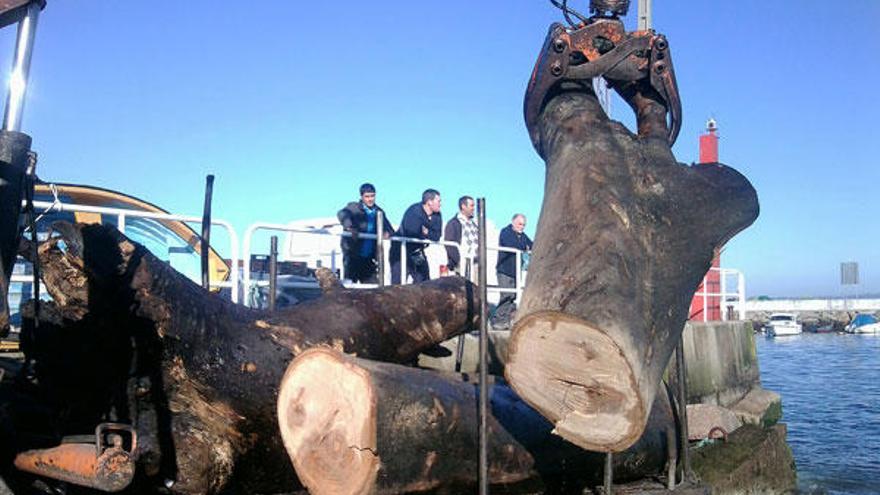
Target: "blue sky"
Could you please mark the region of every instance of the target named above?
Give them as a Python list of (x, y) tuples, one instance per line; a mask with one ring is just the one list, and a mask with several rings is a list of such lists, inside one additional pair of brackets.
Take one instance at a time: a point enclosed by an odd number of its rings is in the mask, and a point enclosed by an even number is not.
[[(415, 2), (411, 1), (261, 2), (245, 9), (242, 3), (197, 0), (146, 2), (50, 0), (40, 20), (24, 125), (41, 157), (39, 173), (46, 180), (86, 183), (121, 190), (181, 213), (200, 214), (205, 174), (215, 173), (214, 216), (232, 221), (240, 232), (256, 220), (279, 222), (334, 214), (366, 179), (377, 185), (380, 201), (395, 222), (426, 186), (443, 192), (445, 219), (455, 212), (455, 199), (462, 194), (488, 197), (488, 215), (503, 226), (515, 211), (525, 212), (534, 233), (543, 193), (544, 165), (532, 149), (522, 120), (522, 99), (527, 79), (549, 24), (562, 16), (546, 0)], [(831, 10), (819, 0), (710, 2), (657, 0), (654, 6), (654, 26), (670, 40), (684, 106), (684, 126), (674, 150), (680, 162), (696, 161), (698, 137), (710, 115), (720, 122), (721, 159), (744, 173), (758, 190), (762, 211), (758, 223), (728, 244), (721, 263), (746, 272), (749, 296), (761, 294), (799, 296), (840, 294), (839, 261), (860, 261), (863, 292), (880, 292), (880, 174), (876, 151), (880, 133), (870, 119), (880, 113), (875, 86), (880, 76), (876, 27), (880, 18), (880, 1), (850, 0)], [(0, 66), (10, 66), (14, 28), (0, 33)], [(614, 117), (631, 124), (630, 110), (616, 100)], [(570, 2), (586, 10), (587, 0)]]

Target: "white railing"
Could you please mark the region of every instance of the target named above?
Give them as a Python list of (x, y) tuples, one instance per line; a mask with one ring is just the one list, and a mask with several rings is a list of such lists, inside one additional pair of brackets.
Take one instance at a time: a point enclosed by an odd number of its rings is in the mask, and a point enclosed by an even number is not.
[[(318, 228), (302, 228), (281, 224), (258, 222), (249, 226), (243, 236), (243, 291), (246, 295), (245, 305), (251, 301), (250, 292), (258, 287), (268, 286), (268, 281), (252, 281), (250, 262), (254, 235), (259, 231), (271, 231), (295, 234), (305, 234), (330, 237), (341, 240), (342, 237), (352, 237), (349, 232), (334, 233)], [(377, 241), (377, 250), (388, 254), (391, 242), (401, 242), (400, 261), (401, 283), (408, 284), (406, 247), (407, 243), (418, 243), (424, 245), (448, 246), (461, 248), (460, 244), (452, 241), (433, 241), (421, 239), (396, 236), (379, 240), (376, 234), (360, 233), (359, 238)], [(521, 298), (523, 288), (521, 283), (523, 279), (521, 267), (522, 251), (511, 248), (487, 246), (487, 250), (499, 252), (514, 252), (516, 266), (521, 268), (515, 271), (515, 288), (489, 287), (486, 291), (498, 294), (511, 291)], [(317, 260), (330, 255), (330, 270), (338, 270), (345, 286), (351, 288), (376, 288), (379, 284), (352, 283), (346, 281), (344, 263), (337, 263), (336, 257), (343, 252), (334, 249), (327, 253), (316, 252), (310, 253), (310, 258)], [(302, 288), (317, 287), (317, 283), (289, 282), (278, 282), (278, 287), (289, 287)], [(384, 278), (389, 271), (386, 266), (385, 273), (378, 275)]]
[[(33, 201), (35, 209), (46, 211), (96, 213), (104, 215), (115, 215), (117, 219), (117, 229), (125, 234), (126, 217), (188, 222), (201, 224), (201, 217), (141, 211), (121, 208), (104, 207), (57, 202)], [(229, 236), (230, 242), (231, 268), (230, 281), (226, 282), (212, 283), (213, 287), (231, 287), (231, 300), (237, 303), (239, 299), (239, 275), (237, 270), (239, 250), (239, 242), (237, 234), (229, 222), (222, 220), (212, 219), (211, 224), (225, 228)], [(11, 282), (27, 284), (33, 283), (32, 275), (19, 275), (11, 276)]]
[[(745, 292), (745, 279), (744, 274), (740, 271), (735, 269), (715, 267), (711, 267), (702, 280), (701, 289), (694, 293), (694, 297), (701, 296), (703, 305), (702, 312), (702, 321), (708, 321), (709, 313), (709, 298), (718, 298), (720, 315), (722, 321), (727, 321), (728, 317), (726, 309), (730, 302), (734, 302), (734, 307), (739, 319), (744, 319), (746, 307)], [(709, 272), (714, 271), (719, 272), (719, 292), (708, 292)], [(727, 277), (731, 276), (736, 277), (735, 290), (728, 290), (727, 285)]]
[(854, 298), (816, 299), (783, 299), (761, 300), (750, 300), (746, 302), (746, 313), (765, 312), (794, 312), (831, 312), (866, 311), (880, 311), (880, 299), (874, 298)]
[[(229, 236), (231, 265), (230, 281), (211, 283), (213, 287), (230, 287), (230, 297), (233, 302), (239, 302), (242, 293), (248, 295), (257, 288), (267, 286), (270, 282), (263, 280), (253, 281), (250, 261), (254, 234), (259, 231), (271, 231), (325, 236), (334, 238), (351, 237), (349, 232), (334, 233), (317, 228), (300, 228), (287, 225), (261, 222), (250, 225), (243, 235), (243, 249), (239, 258), (239, 238), (230, 223), (224, 220), (212, 219), (211, 224), (224, 228)], [(701, 296), (703, 305), (702, 320), (708, 321), (710, 298), (717, 298), (720, 303), (721, 320), (728, 320), (727, 307), (731, 301), (740, 318), (744, 318), (747, 310), (745, 296), (745, 278), (742, 272), (734, 269), (713, 267), (709, 271), (719, 271), (719, 292), (708, 292), (708, 272), (700, 288), (693, 296)], [(34, 207), (43, 211), (75, 212), (94, 213), (116, 216), (118, 229), (125, 234), (127, 217), (187, 222), (201, 224), (202, 218), (194, 216), (149, 212), (127, 209), (42, 201), (34, 201)], [(376, 234), (362, 233), (359, 238), (377, 241), (377, 248), (387, 253), (392, 241), (401, 242), (400, 257), (401, 283), (408, 283), (406, 245), (413, 242), (425, 245), (461, 247), (459, 243), (448, 241), (435, 241), (395, 236), (378, 240)], [(513, 253), (515, 257), (515, 284), (514, 288), (490, 287), (486, 290), (492, 294), (513, 293), (521, 300), (524, 284), (524, 273), (522, 269), (522, 251), (512, 248), (493, 246), (487, 246), (488, 251)], [(329, 256), (331, 270), (339, 270), (340, 278), (345, 280), (344, 263), (337, 263), (337, 257), (342, 255), (341, 250), (334, 249), (327, 253), (317, 252), (308, 254), (314, 261)], [(279, 282), (278, 287), (307, 288), (318, 287), (316, 282)], [(33, 275), (15, 274), (10, 278), (12, 283), (33, 284)], [(378, 284), (353, 283), (346, 280), (345, 285), (351, 288), (375, 288)], [(728, 277), (736, 277), (733, 290), (728, 290)], [(250, 304), (250, 298), (246, 296), (245, 305)], [(468, 258), (463, 255), (462, 262), (467, 262)], [(242, 274), (239, 273), (240, 260), (242, 267)], [(390, 271), (386, 268), (384, 276)]]

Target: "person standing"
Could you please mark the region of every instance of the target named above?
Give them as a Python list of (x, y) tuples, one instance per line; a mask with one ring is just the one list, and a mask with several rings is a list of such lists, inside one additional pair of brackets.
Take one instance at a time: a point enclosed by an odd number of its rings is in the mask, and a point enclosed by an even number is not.
[[(523, 232), (527, 222), (525, 215), (518, 213), (512, 217), (511, 223), (500, 232), (499, 239), (499, 247), (512, 248), (525, 252), (530, 251), (532, 247), (532, 240)], [(516, 254), (512, 252), (499, 251), (496, 267), (496, 272), (498, 280), (498, 286), (502, 288), (516, 288), (516, 273), (520, 270), (520, 266), (516, 266)], [(516, 292), (503, 292), (493, 318), (493, 326), (502, 327), (509, 324), (512, 314), (515, 309)]]
[(463, 196), (458, 200), (459, 213), (447, 223), (444, 232), (444, 240), (456, 243), (460, 246), (445, 246), (447, 254), (447, 266), (449, 270), (469, 279), (474, 271), (473, 264), (477, 254), (479, 227), (474, 217), (475, 209), (475, 200), (469, 196)]
[[(416, 203), (410, 206), (403, 215), (400, 225), (395, 235), (403, 237), (435, 241), (439, 241), (442, 231), (441, 199), (438, 190), (428, 189), (423, 192), (421, 203)], [(414, 283), (425, 281), (430, 279), (429, 265), (424, 251), (427, 244), (416, 242), (407, 242), (405, 254), (406, 258), (407, 274), (412, 277)], [(401, 283), (401, 242), (394, 241), (391, 247), (391, 253), (392, 283), (397, 284)]]
[(350, 233), (351, 237), (342, 236), (341, 247), (343, 253), (344, 275), (353, 282), (368, 283), (377, 283), (377, 241), (373, 239), (360, 239), (358, 235), (362, 233), (377, 234), (378, 213), (383, 212), (383, 223), (384, 237), (388, 239), (393, 229), (384, 212), (376, 203), (376, 194), (375, 187), (369, 183), (365, 183), (360, 186), (360, 200), (349, 203), (337, 213), (337, 217), (345, 231)]

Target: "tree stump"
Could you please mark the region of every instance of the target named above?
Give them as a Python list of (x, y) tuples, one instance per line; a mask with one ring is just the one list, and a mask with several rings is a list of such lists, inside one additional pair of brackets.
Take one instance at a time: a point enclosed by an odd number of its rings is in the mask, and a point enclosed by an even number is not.
[[(436, 372), (354, 358), (328, 348), (307, 350), (290, 363), (280, 387), (277, 411), (282, 440), (301, 480), (312, 495), (426, 492), (465, 493), (474, 491), (478, 478), (478, 384), (475, 376)], [(489, 430), (489, 482), (505, 493), (579, 493), (585, 488), (601, 484), (605, 455), (584, 450), (550, 433), (553, 425), (515, 395), (502, 380), (491, 383)], [(647, 432), (633, 448), (614, 457), (616, 480), (625, 481), (662, 473), (667, 457), (666, 430), (675, 426), (667, 394), (659, 394)]]
[(48, 306), (38, 328), (29, 327), (25, 332), (41, 383), (56, 385), (45, 391), (64, 409), (79, 412), (67, 419), (68, 430), (91, 427), (106, 418), (135, 424), (139, 434), (143, 472), (159, 481), (173, 480), (176, 493), (214, 493), (233, 485), (242, 492), (290, 490), (299, 486), (277, 434), (276, 399), (281, 377), (293, 357), (312, 346), (329, 346), (364, 357), (397, 362), (411, 362), (422, 351), (477, 325), (479, 298), (471, 283), (459, 277), (447, 277), (421, 284), (368, 290), (334, 288), (319, 299), (276, 312), (251, 310), (208, 292), (109, 226), (57, 224), (58, 236), (39, 246), (45, 282), (58, 307)]
[(621, 451), (634, 443), (642, 434), (664, 369), (683, 329), (692, 295), (711, 263), (715, 249), (753, 222), (759, 213), (756, 193), (746, 178), (731, 168), (718, 163), (687, 166), (676, 162), (666, 141), (665, 109), (647, 95), (634, 90), (623, 95), (637, 109), (640, 137), (606, 117), (589, 85), (569, 82), (553, 90), (540, 115), (539, 137), (546, 164), (545, 192), (528, 278), (511, 341), (506, 376), (516, 393), (555, 424), (558, 434), (590, 451)]

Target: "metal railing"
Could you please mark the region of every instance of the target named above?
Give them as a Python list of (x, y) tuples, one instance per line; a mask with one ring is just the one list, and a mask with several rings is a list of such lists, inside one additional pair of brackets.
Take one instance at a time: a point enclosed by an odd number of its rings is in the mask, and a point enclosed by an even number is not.
[[(121, 208), (104, 207), (57, 202), (33, 201), (35, 209), (45, 211), (96, 213), (104, 215), (114, 215), (117, 219), (117, 229), (124, 234), (126, 227), (126, 217), (199, 223), (203, 222), (201, 217), (172, 214), (141, 211)], [(222, 220), (212, 219), (211, 224), (224, 228), (229, 235), (232, 266), (230, 276), (230, 280), (226, 282), (212, 283), (212, 287), (231, 287), (231, 300), (237, 303), (239, 299), (239, 275), (237, 270), (239, 251), (239, 242), (237, 234), (229, 222)], [(33, 276), (20, 274), (11, 276), (11, 282), (27, 284), (33, 284)]]
[[(242, 294), (250, 295), (251, 291), (270, 285), (268, 280), (253, 281), (250, 262), (254, 234), (259, 231), (271, 231), (331, 237), (337, 239), (352, 236), (349, 232), (334, 233), (317, 228), (301, 228), (280, 224), (258, 222), (249, 226), (244, 233), (243, 248), (239, 258), (239, 238), (231, 224), (225, 220), (213, 219), (210, 224), (223, 227), (229, 236), (231, 265), (229, 281), (211, 283), (212, 287), (230, 288), (230, 297), (233, 302), (239, 302)], [(744, 274), (736, 269), (713, 267), (709, 271), (719, 271), (719, 292), (708, 291), (709, 272), (704, 276), (701, 289), (693, 295), (702, 297), (702, 321), (708, 321), (710, 306), (710, 298), (718, 298), (721, 320), (726, 321), (728, 317), (727, 307), (731, 301), (740, 319), (744, 317), (746, 309)], [(93, 213), (116, 216), (118, 230), (125, 234), (127, 217), (195, 223), (201, 223), (201, 217), (164, 213), (147, 212), (128, 209), (43, 201), (34, 201), (34, 207), (44, 212), (52, 211)], [(459, 243), (444, 240), (436, 241), (397, 236), (379, 239), (376, 234), (362, 233), (358, 238), (376, 241), (378, 249), (385, 253), (390, 247), (391, 242), (401, 242), (400, 261), (401, 283), (408, 284), (406, 247), (408, 243), (461, 248)], [(511, 288), (494, 286), (488, 288), (488, 292), (496, 294), (513, 293), (521, 300), (524, 284), (524, 272), (522, 268), (522, 251), (512, 248), (496, 246), (486, 246), (489, 251), (513, 253), (515, 258), (515, 286)], [(345, 280), (345, 264), (337, 261), (337, 256), (343, 255), (341, 250), (332, 249), (328, 252), (313, 252), (308, 254), (315, 261), (329, 256), (331, 270), (339, 270), (341, 280)], [(317, 288), (317, 282), (286, 282), (278, 282), (278, 287), (297, 288)], [(32, 275), (12, 274), (11, 283), (33, 284)], [(379, 284), (355, 283), (348, 281), (344, 284), (350, 288), (376, 288)], [(731, 276), (736, 277), (734, 290), (728, 290), (728, 280)], [(462, 263), (474, 263), (474, 258), (462, 255)], [(241, 275), (239, 271), (239, 260), (243, 261)], [(250, 297), (245, 297), (245, 304), (250, 305)], [(387, 273), (379, 273), (383, 281)]]
[[(257, 288), (269, 286), (269, 281), (254, 281), (250, 265), (254, 235), (259, 231), (267, 231), (284, 232), (292, 234), (304, 234), (336, 238), (351, 237), (349, 232), (334, 233), (318, 228), (304, 228), (272, 223), (258, 222), (248, 226), (243, 236), (242, 258), (244, 262), (242, 279), (243, 292), (248, 295)], [(461, 248), (459, 243), (445, 240), (435, 241), (397, 236), (380, 239), (376, 234), (360, 233), (357, 238), (377, 241), (377, 249), (384, 253), (389, 250), (391, 242), (401, 242), (400, 261), (401, 283), (408, 284), (407, 267), (406, 244), (411, 243)], [(488, 291), (494, 293), (515, 293), (518, 299), (521, 299), (523, 288), (522, 251), (512, 248), (486, 246), (489, 251), (514, 253), (515, 259), (515, 288), (489, 287)], [(310, 252), (309, 257), (315, 261), (330, 256), (330, 269), (334, 271), (339, 270), (340, 278), (347, 288), (376, 288), (381, 284), (373, 284), (346, 282), (344, 263), (337, 263), (337, 256), (342, 256), (342, 251), (334, 249), (328, 252)], [(279, 282), (277, 287), (302, 288), (317, 288), (317, 282)], [(462, 256), (462, 260), (469, 260), (473, 263), (473, 257)], [(387, 273), (378, 273), (379, 277), (384, 281)], [(253, 299), (245, 296), (246, 305)]]
[[(699, 290), (695, 292), (694, 297), (702, 297), (703, 308), (702, 309), (702, 322), (709, 321), (710, 298), (717, 298), (719, 303), (719, 308), (721, 321), (728, 321), (728, 316), (727, 307), (732, 302), (739, 319), (744, 319), (746, 307), (745, 286), (745, 279), (744, 274), (740, 271), (735, 269), (715, 267), (711, 267), (709, 271), (704, 276)], [(718, 292), (708, 292), (709, 274), (712, 270), (719, 272), (719, 288)], [(727, 289), (727, 279), (730, 275), (736, 277), (735, 290), (731, 291)]]

